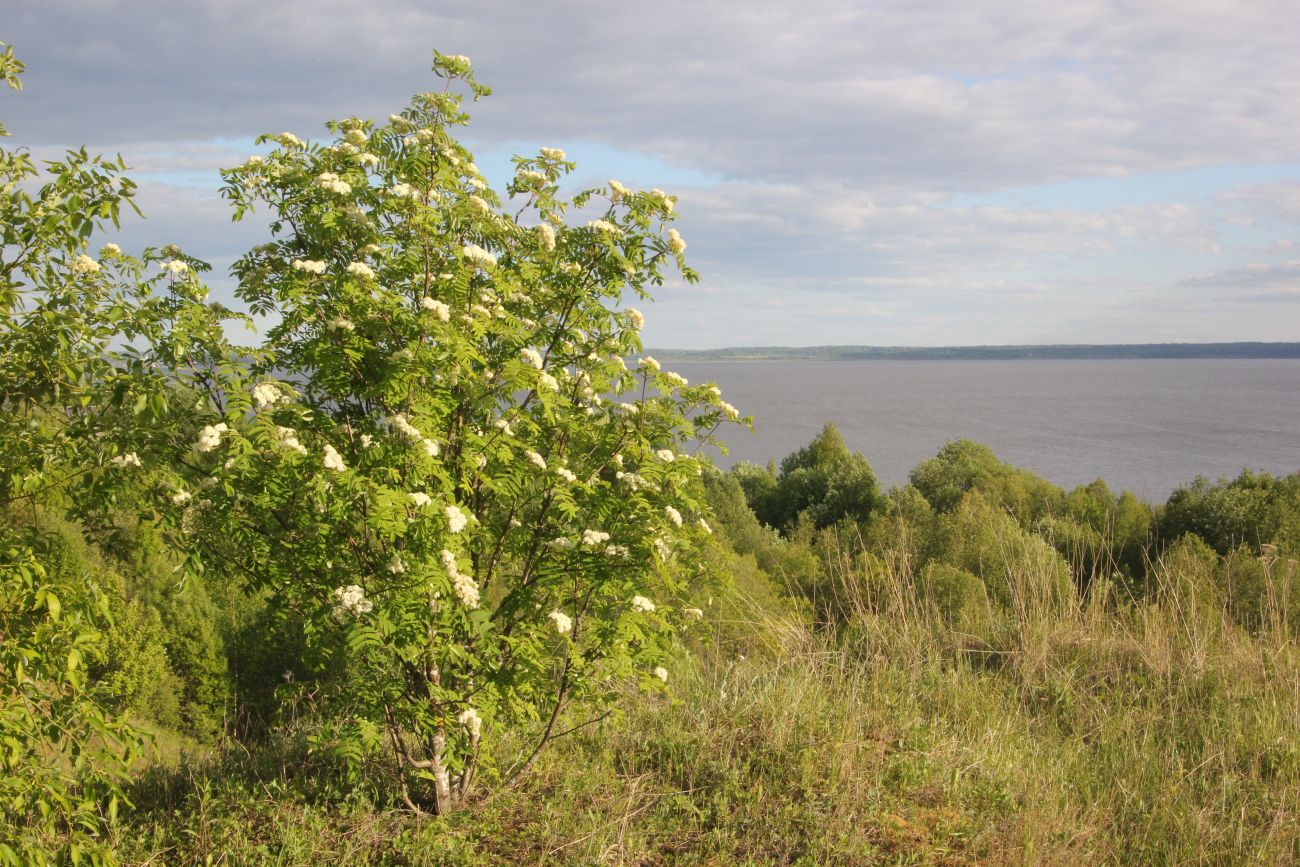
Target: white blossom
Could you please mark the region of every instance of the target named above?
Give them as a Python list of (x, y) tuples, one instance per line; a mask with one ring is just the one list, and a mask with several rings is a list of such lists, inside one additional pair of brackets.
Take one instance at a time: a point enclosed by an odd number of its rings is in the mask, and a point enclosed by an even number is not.
[(609, 545), (603, 550), (606, 556), (626, 559), (629, 555), (629, 550), (626, 546), (620, 545)]
[(403, 182), (394, 185), (389, 188), (389, 192), (394, 195), (405, 198), (420, 199), (421, 195), (417, 189), (408, 183)]
[(655, 456), (660, 460), (666, 463), (672, 463), (676, 458), (676, 454), (670, 449), (660, 449), (655, 452)]
[(364, 152), (357, 155), (357, 162), (363, 166), (376, 167), (379, 165), (380, 161), (379, 157), (373, 154)]
[(388, 572), (395, 575), (405, 573), (406, 568), (399, 554), (395, 552), (390, 559), (386, 567)]
[(572, 630), (572, 619), (566, 614), (557, 610), (552, 612), (547, 616), (553, 623), (556, 630), (559, 634), (569, 634)]
[(101, 247), (99, 253), (101, 258), (106, 258), (120, 256), (122, 252), (120, 247), (115, 243), (107, 243)]
[(566, 158), (566, 153), (562, 148), (542, 147), (539, 154), (544, 158), (551, 161), (564, 161)]
[(661, 365), (657, 360), (650, 356), (645, 356), (639, 360), (639, 365), (654, 371), (658, 371), (661, 369)]
[(547, 469), (547, 463), (544, 457), (535, 451), (529, 450), (525, 450), (524, 454), (526, 458), (540, 469), (544, 470)]
[(546, 546), (560, 550), (566, 550), (574, 547), (574, 542), (570, 539), (566, 537), (559, 537), (548, 542)]
[(724, 401), (719, 403), (719, 407), (727, 418), (733, 420), (737, 419), (739, 416), (739, 412), (736, 407)]
[(363, 433), (360, 437), (360, 441), (363, 448), (369, 448), (373, 446), (375, 441), (372, 435)]
[(326, 265), (323, 261), (296, 259), (291, 264), (292, 269), (319, 275), (324, 273), (326, 269)]
[(398, 413), (390, 417), (389, 421), (392, 427), (405, 437), (412, 439), (420, 439), (422, 435), (420, 431), (411, 424), (403, 413)]
[(277, 138), (283, 146), (288, 147), (300, 148), (304, 146), (304, 142), (290, 132), (285, 131), (281, 133)]
[(477, 210), (483, 213), (488, 214), (492, 213), (492, 208), (482, 197), (475, 195), (470, 195), (469, 200), (470, 204)]
[(284, 446), (303, 455), (307, 454), (307, 450), (298, 439), (296, 431), (292, 428), (281, 426), (277, 426), (276, 430), (279, 443)]
[(665, 514), (671, 523), (678, 527), (682, 527), (683, 521), (682, 516), (678, 510), (671, 506), (668, 506), (664, 508)]
[(204, 427), (200, 432), (197, 444), (199, 451), (208, 452), (216, 449), (220, 444), (222, 434), (228, 430), (227, 425), (223, 422), (215, 425), (209, 425)]
[(437, 442), (428, 438), (421, 438), (421, 445), (425, 453), (429, 457), (437, 457), (439, 454), (439, 446)]
[(667, 683), (669, 675), (667, 669), (661, 666), (657, 666), (653, 672), (654, 676), (661, 680), (662, 682)]
[(355, 325), (349, 320), (343, 317), (337, 317), (328, 321), (327, 325), (331, 330), (340, 331), (351, 332), (355, 330)]
[[(459, 723), (469, 729), (472, 737), (476, 740), (480, 735), (482, 722), (476, 711), (472, 708), (467, 708), (458, 715), (457, 719)], [(468, 63), (467, 57), (463, 62)]]
[(610, 179), (608, 183), (611, 191), (610, 196), (611, 201), (617, 203), (630, 194), (630, 190), (616, 179)]
[(632, 328), (639, 331), (644, 327), (645, 321), (645, 317), (643, 313), (635, 308), (627, 308), (624, 312), (625, 317)]
[(665, 192), (656, 188), (650, 191), (650, 195), (658, 201), (662, 209), (667, 212), (672, 212), (674, 207), (674, 202)]
[(489, 252), (483, 248), (474, 244), (462, 246), (462, 255), (466, 258), (484, 267), (491, 267), (496, 265), (496, 258)]
[(468, 523), (468, 519), (464, 513), (458, 506), (451, 505), (444, 508), (444, 514), (448, 522), (449, 528), (452, 533), (458, 533), (462, 531)]
[(713, 531), (711, 527), (704, 518), (700, 518), (697, 522), (697, 524), (704, 533), (708, 535), (712, 535)]
[(643, 596), (637, 595), (632, 598), (631, 604), (632, 608), (638, 611), (646, 613), (654, 612), (656, 608), (655, 604), (650, 600)]
[(273, 405), (282, 399), (283, 395), (276, 384), (268, 382), (263, 382), (254, 386), (252, 390), (252, 396), (259, 409), (264, 409)]
[(355, 146), (360, 146), (366, 144), (368, 140), (364, 130), (355, 127), (346, 131), (344, 138), (345, 141)]
[(93, 274), (98, 273), (101, 269), (101, 265), (93, 258), (85, 254), (80, 254), (73, 261), (70, 266), (73, 273), (80, 274)]
[(175, 505), (183, 505), (191, 500), (191, 495), (188, 491), (181, 489), (175, 492), (171, 497), (171, 502)]
[(601, 219), (588, 221), (587, 226), (599, 232), (606, 233), (611, 235), (618, 236), (622, 234), (622, 230), (616, 225), (608, 221)]
[(529, 347), (525, 347), (520, 352), (521, 358), (527, 363), (533, 367), (540, 370), (543, 366), (543, 360), (541, 355), (536, 349)]
[(188, 264), (181, 260), (171, 260), (160, 264), (161, 270), (172, 276), (178, 276), (185, 273), (189, 270)]
[(558, 382), (551, 374), (545, 373), (541, 373), (538, 378), (538, 385), (553, 390), (558, 390)]
[(341, 195), (345, 195), (351, 192), (351, 185), (341, 179), (337, 174), (330, 172), (324, 172), (316, 177), (317, 185), (326, 190)]
[(338, 472), (346, 471), (346, 467), (340, 454), (332, 445), (326, 444), (323, 449), (323, 468)]
[(687, 379), (679, 374), (670, 371), (662, 374), (660, 380), (673, 388), (684, 388), (689, 384)]
[(432, 312), (437, 319), (444, 322), (449, 321), (450, 315), (450, 308), (447, 304), (427, 296), (421, 298), (420, 304), (423, 309)]
[(376, 276), (372, 268), (367, 264), (360, 262), (352, 262), (346, 268), (347, 272), (366, 280), (374, 280)]
[(582, 532), (582, 543), (589, 547), (597, 547), (605, 542), (609, 541), (611, 537), (608, 532), (587, 529)]
[(364, 589), (357, 585), (349, 585), (336, 588), (333, 592), (336, 601), (335, 606), (336, 613), (341, 614), (346, 613), (355, 617), (370, 612), (373, 608), (373, 603), (365, 598)]
[(547, 251), (554, 251), (556, 247), (556, 234), (553, 227), (547, 223), (541, 223), (534, 229), (541, 239), (542, 247)]
[(686, 615), (697, 620), (702, 619), (704, 614), (703, 610), (698, 608), (687, 608), (682, 612)]
[(426, 507), (432, 503), (432, 498), (426, 493), (417, 491), (407, 494), (410, 501), (418, 508)]
[(141, 460), (135, 452), (130, 452), (113, 457), (109, 462), (122, 467), (130, 466), (139, 467), (143, 466)]
[(668, 246), (670, 251), (675, 254), (681, 254), (688, 247), (676, 229), (670, 229)]
[(521, 169), (518, 173), (518, 178), (525, 183), (526, 186), (534, 187), (543, 185), (548, 179), (546, 175), (538, 171), (526, 169)]
[(554, 469), (556, 474), (571, 484), (576, 481), (576, 475), (566, 467), (561, 466)]

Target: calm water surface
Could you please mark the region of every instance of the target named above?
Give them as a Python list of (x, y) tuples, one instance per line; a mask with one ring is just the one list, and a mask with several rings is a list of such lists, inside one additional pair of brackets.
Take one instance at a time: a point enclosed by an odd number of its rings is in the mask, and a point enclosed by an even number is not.
[(904, 483), (911, 468), (932, 455), (949, 439), (964, 437), (987, 444), (1005, 461), (1027, 468), (1066, 488), (1100, 478), (1149, 500), (1163, 500), (1176, 487), (1202, 474), (1214, 478), (1248, 468), (1284, 474), (1300, 471), (1300, 360), (1014, 360), (996, 361), (685, 362), (667, 365), (695, 382), (717, 381), (727, 400), (755, 418), (755, 432), (728, 430), (729, 456), (715, 459), (726, 467), (740, 460), (765, 463), (807, 444), (828, 421), (837, 425), (851, 448), (867, 456), (884, 486)]

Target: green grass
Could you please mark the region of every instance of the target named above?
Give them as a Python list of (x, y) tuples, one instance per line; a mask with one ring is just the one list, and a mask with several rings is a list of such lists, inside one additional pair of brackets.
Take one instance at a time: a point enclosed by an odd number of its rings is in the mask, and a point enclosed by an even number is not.
[[(119, 844), (130, 860), (155, 863), (684, 864), (1285, 864), (1300, 861), (1300, 757), (1295, 726), (1300, 717), (1300, 655), (1288, 633), (1247, 634), (1210, 610), (1187, 611), (1185, 597), (1136, 608), (1102, 605), (995, 626), (979, 637), (957, 633), (919, 604), (899, 578), (873, 605), (857, 599), (835, 633), (754, 610), (718, 627), (720, 640), (683, 657), (673, 669), (671, 697), (629, 693), (623, 718), (587, 728), (557, 743), (519, 787), (502, 793), (487, 785), (462, 813), (435, 820), (340, 797), (288, 737), (253, 754), (235, 751), (155, 771)], [(507, 762), (520, 743), (504, 740), (497, 759)]]

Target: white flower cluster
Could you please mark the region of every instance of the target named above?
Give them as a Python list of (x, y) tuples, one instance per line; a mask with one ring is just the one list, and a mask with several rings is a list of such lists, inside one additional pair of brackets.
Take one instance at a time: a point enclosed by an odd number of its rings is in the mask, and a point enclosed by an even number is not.
[(674, 207), (674, 203), (667, 193), (659, 189), (655, 188), (650, 191), (651, 197), (657, 200), (663, 210), (667, 212), (672, 212)]
[(562, 148), (541, 147), (540, 154), (544, 159), (552, 161), (565, 161), (567, 154)]
[(707, 535), (712, 535), (713, 531), (711, 527), (704, 518), (699, 518), (697, 524), (702, 531)]
[(370, 612), (373, 608), (373, 603), (365, 597), (363, 588), (357, 585), (350, 585), (336, 588), (333, 593), (335, 600), (335, 614), (348, 614), (354, 617)]
[(628, 546), (618, 545), (608, 545), (604, 551), (605, 555), (610, 557), (626, 559), (630, 552)]
[(478, 211), (485, 214), (492, 214), (492, 207), (482, 197), (475, 195), (470, 195), (469, 201), (473, 208)]
[(703, 618), (704, 614), (703, 610), (698, 608), (685, 608), (683, 612), (686, 615), (694, 619), (698, 620)]
[(444, 568), (453, 583), (453, 589), (457, 597), (466, 608), (477, 608), (480, 600), (478, 586), (471, 576), (464, 575), (459, 571), (455, 556), (452, 552), (444, 549), (439, 555)]
[(197, 444), (199, 451), (204, 452), (212, 451), (219, 447), (221, 440), (221, 435), (229, 430), (227, 424), (222, 422), (215, 425), (209, 425), (204, 427), (200, 432)]
[(113, 457), (110, 461), (112, 464), (123, 467), (130, 466), (141, 467), (142, 463), (136, 452), (129, 452), (124, 454)]
[[(473, 739), (478, 739), (480, 736), (482, 721), (476, 711), (472, 708), (467, 708), (458, 715), (457, 721), (469, 730)], [(468, 63), (467, 58), (464, 62)]]
[(428, 507), (432, 502), (432, 498), (425, 492), (416, 491), (408, 494), (408, 499), (418, 508)]
[(567, 482), (572, 483), (576, 482), (577, 478), (576, 475), (566, 467), (560, 466), (555, 468), (555, 473)]
[(556, 250), (556, 234), (554, 229), (549, 223), (541, 223), (534, 229), (540, 238), (543, 248), (548, 252)]
[(324, 468), (337, 472), (342, 472), (347, 469), (340, 454), (331, 444), (325, 444), (323, 451), (323, 464)]
[(644, 327), (645, 321), (645, 317), (643, 313), (635, 308), (627, 308), (624, 312), (625, 317), (632, 328), (639, 331)]
[(416, 440), (420, 439), (422, 435), (418, 428), (412, 425), (403, 413), (397, 413), (390, 417), (389, 422), (394, 429), (406, 438)]
[(375, 280), (376, 274), (370, 266), (361, 262), (352, 262), (346, 267), (346, 271), (351, 274), (366, 280)]
[(302, 455), (307, 455), (307, 448), (301, 444), (294, 429), (282, 426), (277, 426), (276, 430), (279, 444), (292, 450)]
[(611, 191), (610, 196), (611, 201), (617, 203), (626, 197), (630, 194), (630, 190), (618, 181), (614, 179), (610, 179), (608, 183)]
[(661, 666), (657, 666), (653, 671), (654, 676), (661, 680), (662, 682), (667, 683), (669, 675), (667, 669)]
[(443, 322), (448, 322), (450, 318), (450, 307), (445, 303), (427, 296), (421, 298), (420, 303), (421, 307), (425, 310), (433, 313), (436, 318)]
[(574, 548), (574, 542), (570, 539), (566, 537), (559, 537), (546, 543), (548, 547), (558, 550), (566, 550)]
[(326, 265), (323, 261), (296, 259), (291, 263), (291, 267), (296, 270), (319, 275), (323, 274), (326, 269)]
[(399, 197), (420, 200), (423, 198), (420, 192), (414, 187), (408, 183), (403, 182), (394, 185), (389, 188), (390, 193)]
[(263, 382), (254, 386), (252, 390), (252, 396), (259, 409), (265, 409), (275, 404), (285, 397), (277, 384), (270, 382)]
[(532, 463), (540, 469), (544, 470), (547, 469), (547, 463), (544, 457), (535, 451), (529, 450), (524, 450), (525, 457)]
[(478, 264), (483, 267), (492, 267), (496, 265), (496, 258), (489, 252), (478, 245), (472, 244), (462, 247), (462, 255), (467, 259)]
[(116, 243), (107, 243), (101, 247), (99, 252), (101, 258), (107, 258), (120, 256), (122, 252), (121, 248)]
[(660, 449), (655, 452), (655, 456), (661, 461), (668, 463), (673, 462), (677, 456), (671, 449)]
[(615, 236), (621, 236), (622, 230), (618, 226), (608, 221), (601, 219), (588, 221), (587, 226), (599, 232)]
[(332, 330), (350, 332), (355, 331), (355, 325), (349, 320), (343, 317), (336, 317), (328, 321), (327, 326)]
[(387, 571), (391, 574), (397, 575), (405, 573), (406, 567), (399, 554), (395, 552), (390, 559), (386, 567)]
[(540, 172), (533, 170), (523, 169), (518, 172), (518, 178), (525, 183), (526, 186), (533, 187), (537, 187), (545, 184), (548, 179), (546, 175)]
[(368, 140), (365, 131), (355, 127), (348, 130), (344, 136), (344, 140), (348, 143), (358, 147), (366, 144)]
[(553, 391), (558, 390), (558, 382), (551, 374), (545, 373), (540, 373), (538, 379), (538, 383), (539, 387), (544, 387)]
[(380, 161), (379, 157), (374, 154), (364, 152), (357, 155), (357, 162), (363, 166), (370, 167), (376, 167), (379, 165)]
[(655, 371), (659, 371), (661, 367), (660, 363), (654, 358), (650, 356), (645, 356), (639, 360), (639, 366)]
[(520, 351), (521, 358), (527, 363), (538, 370), (543, 368), (543, 360), (541, 354), (535, 349), (530, 347), (526, 347)]
[(650, 613), (655, 611), (656, 607), (654, 603), (644, 596), (637, 595), (632, 598), (631, 604), (632, 608), (638, 611), (646, 613)]
[(80, 254), (72, 262), (70, 268), (74, 274), (88, 275), (98, 273), (101, 269), (99, 262), (85, 254)]
[(637, 473), (630, 472), (618, 471), (615, 478), (628, 486), (630, 490), (635, 491), (639, 490), (645, 483), (645, 479)]
[(317, 185), (326, 190), (337, 194), (344, 195), (349, 194), (352, 190), (351, 185), (341, 179), (336, 173), (328, 172), (324, 172), (316, 177)]
[(569, 634), (572, 630), (572, 619), (566, 614), (558, 610), (554, 610), (547, 616), (553, 623), (558, 634)]
[(185, 504), (191, 500), (191, 493), (183, 489), (179, 489), (170, 498), (172, 503), (179, 506)]
[(683, 526), (683, 520), (679, 511), (670, 505), (665, 508), (665, 514), (671, 523), (678, 527)]
[(583, 531), (582, 536), (582, 543), (589, 547), (596, 547), (610, 540), (610, 534), (607, 532), (588, 529)]
[(188, 272), (189, 268), (188, 264), (181, 260), (171, 260), (160, 264), (160, 269), (164, 272), (174, 277), (179, 276)]
[(669, 229), (669, 241), (668, 246), (670, 251), (675, 254), (680, 254), (684, 252), (687, 246), (676, 229)]
[(670, 371), (662, 374), (661, 381), (673, 388), (684, 388), (689, 384), (687, 379), (679, 374)]
[(450, 532), (455, 533), (461, 532), (466, 526), (468, 522), (468, 518), (465, 514), (458, 506), (451, 505), (444, 508), (444, 514), (448, 522)]
[(283, 146), (287, 147), (300, 148), (304, 146), (304, 142), (290, 132), (283, 132), (276, 138)]

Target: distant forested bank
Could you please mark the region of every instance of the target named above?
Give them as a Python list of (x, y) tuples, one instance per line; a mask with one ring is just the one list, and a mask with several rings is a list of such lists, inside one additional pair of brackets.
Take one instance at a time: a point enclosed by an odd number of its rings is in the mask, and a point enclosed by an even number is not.
[(668, 361), (841, 360), (958, 360), (1079, 359), (1300, 359), (1300, 342), (1234, 342), (1225, 343), (1081, 344), (1013, 345), (917, 347), (893, 347), (842, 345), (802, 347), (734, 347), (704, 350), (651, 349), (655, 356)]

